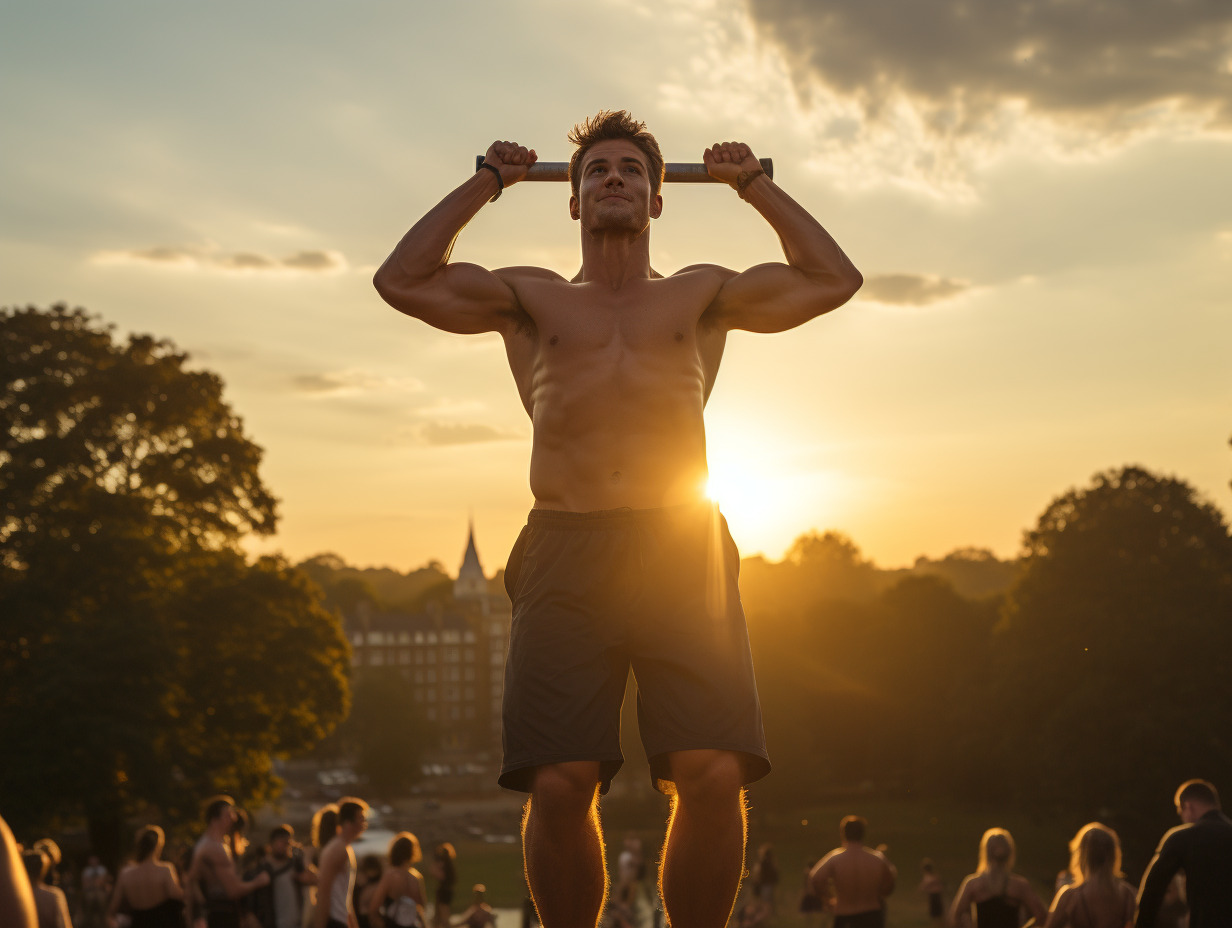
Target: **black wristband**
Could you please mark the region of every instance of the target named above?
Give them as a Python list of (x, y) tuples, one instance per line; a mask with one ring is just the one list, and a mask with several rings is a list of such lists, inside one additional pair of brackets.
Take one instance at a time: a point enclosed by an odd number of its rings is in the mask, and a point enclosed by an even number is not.
[(489, 169), (495, 176), (499, 186), (497, 193), (492, 197), (489, 202), (493, 202), (499, 198), (504, 188), (504, 183), (499, 170), (497, 167), (485, 161), (481, 162), (476, 170), (477, 174), (480, 169)]
[(738, 195), (741, 199), (745, 199), (745, 194), (749, 185), (756, 177), (764, 175), (765, 171), (759, 167), (754, 170), (738, 174), (736, 181), (736, 188)]

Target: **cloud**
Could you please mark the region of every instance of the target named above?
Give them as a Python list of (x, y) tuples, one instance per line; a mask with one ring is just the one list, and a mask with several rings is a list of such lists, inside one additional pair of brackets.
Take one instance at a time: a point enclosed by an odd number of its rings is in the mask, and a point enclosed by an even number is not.
[(1232, 139), (1232, 6), (1224, 0), (1176, 0), (1158, 3), (1109, 0), (913, 0), (903, 3), (826, 0), (679, 0), (695, 21), (679, 64), (670, 66), (660, 89), (665, 109), (698, 117), (740, 119), (745, 126), (788, 126), (812, 151), (808, 166), (848, 187), (872, 187), (888, 183), (946, 198), (975, 199), (977, 174), (1014, 152), (1066, 163), (1106, 158), (1141, 140), (1161, 136), (1184, 138), (1208, 133)]
[(780, 48), (802, 95), (820, 87), (857, 102), (866, 118), (877, 120), (901, 97), (914, 101), (938, 133), (979, 134), (988, 116), (1004, 104), (1021, 103), (1030, 112), (1062, 120), (1076, 120), (1106, 131), (1123, 131), (1152, 116), (1152, 108), (1177, 107), (1199, 113), (1213, 123), (1232, 129), (1232, 7), (1223, 0), (1176, 0), (1167, 3), (1106, 0), (1020, 0), (1014, 3), (973, 0), (913, 0), (909, 3), (816, 2), (812, 0), (746, 0), (753, 24), (763, 38)]
[(866, 280), (858, 295), (860, 299), (887, 304), (923, 306), (948, 299), (971, 289), (971, 284), (967, 281), (930, 275), (897, 273), (881, 275), (874, 275)]
[(429, 422), (420, 426), (417, 431), (417, 436), (423, 443), (434, 446), (446, 446), (520, 439), (524, 436), (480, 424)]
[(424, 384), (415, 378), (399, 378), (375, 375), (362, 371), (343, 370), (329, 372), (301, 374), (290, 379), (293, 390), (316, 397), (329, 398), (388, 392), (419, 393), (425, 389)]
[(255, 252), (225, 252), (212, 245), (197, 246), (158, 246), (142, 249), (100, 251), (91, 256), (91, 263), (104, 266), (131, 266), (245, 275), (291, 276), (342, 272), (348, 269), (348, 262), (340, 252), (329, 250), (304, 250), (279, 258)]

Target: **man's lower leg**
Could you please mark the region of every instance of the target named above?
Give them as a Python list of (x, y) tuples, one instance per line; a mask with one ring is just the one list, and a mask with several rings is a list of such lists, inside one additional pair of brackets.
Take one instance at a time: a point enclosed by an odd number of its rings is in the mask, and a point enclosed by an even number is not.
[[(747, 823), (738, 762), (732, 757), (730, 767), (724, 759), (698, 776), (686, 778), (677, 773), (676, 792), (673, 797), (660, 873), (660, 888), (670, 928), (723, 928), (731, 914), (743, 872)], [(704, 752), (686, 752), (695, 756)]]
[(560, 770), (574, 765), (555, 765), (537, 772), (533, 794), (526, 804), (522, 831), (526, 879), (543, 928), (594, 928), (603, 908), (608, 886), (598, 806), (597, 766), (595, 775), (589, 776), (589, 770)]

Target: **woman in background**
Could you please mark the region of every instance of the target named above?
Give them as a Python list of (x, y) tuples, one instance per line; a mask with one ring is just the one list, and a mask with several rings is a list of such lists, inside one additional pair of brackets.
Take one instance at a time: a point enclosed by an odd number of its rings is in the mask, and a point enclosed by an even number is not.
[(437, 846), (434, 852), (434, 862), (432, 868), (432, 875), (437, 882), (434, 901), (433, 928), (449, 928), (451, 909), (457, 877), (456, 862), (456, 852), (452, 844), (446, 842)]
[(423, 877), (413, 865), (423, 859), (420, 844), (414, 833), (401, 832), (391, 842), (388, 852), (389, 864), (369, 899), (368, 910), (370, 925), (374, 928), (418, 928), (425, 925), (426, 893)]
[(1133, 925), (1137, 893), (1121, 878), (1121, 850), (1116, 832), (1099, 823), (1091, 823), (1084, 826), (1070, 843), (1071, 860), (1070, 865), (1071, 883), (1060, 890), (1053, 901), (1045, 928), (1126, 928)]
[(1045, 919), (1046, 911), (1038, 895), (1025, 878), (1013, 872), (1016, 851), (1012, 836), (1003, 828), (990, 828), (981, 838), (977, 871), (965, 878), (951, 909), (951, 922), (958, 928), (1018, 928), (1021, 922), (1020, 913), (1023, 908), (1040, 923)]

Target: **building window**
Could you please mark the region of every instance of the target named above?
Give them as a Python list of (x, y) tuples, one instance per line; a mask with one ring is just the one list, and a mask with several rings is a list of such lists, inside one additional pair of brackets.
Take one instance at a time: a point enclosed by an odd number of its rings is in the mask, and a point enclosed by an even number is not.
[(426, 692), (427, 701), (431, 703), (436, 701), (437, 693), (436, 689), (429, 688)]
[(475, 698), (475, 691), (474, 687), (464, 687), (464, 699), (467, 701), (473, 701)]
[(460, 708), (456, 706), (450, 708), (450, 716), (452, 720), (457, 720), (461, 717)]
[(476, 716), (475, 710), (473, 706), (466, 706), (464, 710), (464, 717), (468, 720), (474, 720)]
[(362, 632), (355, 632), (351, 638), (352, 644), (355, 646), (363, 646), (364, 637)]
[(426, 652), (426, 662), (429, 664), (436, 664), (436, 653), (433, 649)]
[(421, 646), (424, 642), (424, 633), (421, 631), (415, 631), (414, 634), (414, 643)]
[(445, 688), (444, 697), (445, 701), (456, 702), (460, 700), (460, 691), (458, 687), (454, 686), (449, 686)]
[(476, 637), (473, 631), (467, 630), (464, 635), (464, 642), (469, 644), (475, 642)]
[(444, 653), (443, 657), (446, 662), (455, 663), (459, 661), (459, 649), (455, 647), (444, 648)]
[(384, 643), (383, 640), (384, 637), (382, 633), (378, 631), (372, 631), (368, 633), (368, 645), (379, 645)]
[[(424, 671), (420, 670), (416, 670), (414, 673), (414, 682), (421, 685), (424, 681)], [(417, 695), (416, 699), (422, 698)]]
[(456, 631), (446, 631), (442, 633), (442, 642), (448, 644), (457, 644), (460, 640), (460, 634)]
[(399, 644), (404, 644), (402, 645), (410, 644), (411, 640), (410, 632), (403, 631), (398, 633), (397, 639)]
[(429, 721), (436, 721), (437, 715), (435, 708), (428, 708), (426, 711), (426, 716)]
[(436, 674), (435, 670), (428, 670), (426, 673), (426, 682), (430, 684), (436, 684)]
[(490, 663), (493, 665), (499, 665), (504, 663), (504, 658), (501, 652), (495, 650), (490, 653)]
[(467, 682), (473, 682), (475, 679), (475, 672), (473, 667), (466, 667), (464, 670), (464, 680)]
[(414, 656), (414, 663), (418, 665), (423, 663), (423, 652), (417, 649), (413, 652)]
[(475, 663), (475, 650), (472, 648), (467, 648), (464, 652), (463, 658), (466, 663)]
[(371, 666), (382, 666), (384, 662), (384, 654), (380, 651), (372, 651), (369, 657), (369, 662)]
[(426, 643), (435, 645), (437, 642), (437, 636), (435, 632), (428, 632), (426, 636)]
[(411, 653), (407, 650), (403, 649), (398, 652), (399, 658), (399, 663), (405, 665), (409, 665), (411, 661)]

